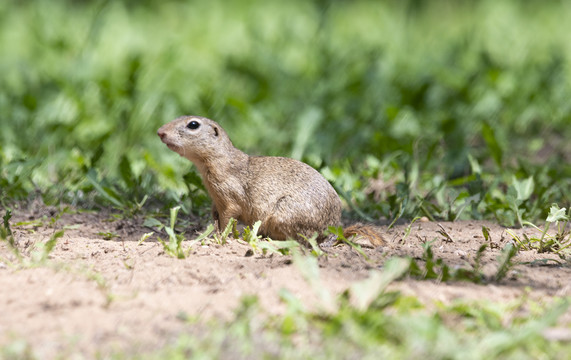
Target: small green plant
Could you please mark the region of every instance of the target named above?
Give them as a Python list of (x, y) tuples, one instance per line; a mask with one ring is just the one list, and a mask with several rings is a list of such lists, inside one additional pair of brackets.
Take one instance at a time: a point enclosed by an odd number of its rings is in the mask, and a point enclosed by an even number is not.
[(298, 241), (294, 240), (285, 240), (275, 241), (267, 237), (264, 241), (258, 241), (255, 247), (258, 251), (260, 251), (265, 255), (268, 253), (284, 255), (290, 255), (296, 253), (297, 251), (301, 251), (302, 246)]
[[(552, 204), (543, 230), (534, 224), (528, 221), (522, 221), (522, 224), (534, 228), (541, 235), (537, 237), (529, 237), (524, 233), (520, 239), (512, 230), (507, 230), (508, 233), (519, 246), (524, 250), (536, 250), (540, 253), (544, 253), (548, 252), (557, 254), (563, 259), (568, 256), (571, 245), (571, 236), (567, 227), (569, 220), (571, 214), (566, 214), (566, 208), (561, 208), (556, 204)], [(555, 234), (549, 233), (550, 227), (554, 224), (558, 227)]]
[(213, 224), (209, 224), (205, 230), (205, 231), (200, 234), (195, 240), (193, 240), (190, 246), (194, 245), (194, 244), (199, 242), (203, 243), (205, 239), (206, 239), (214, 232), (215, 228)]
[(409, 268), (407, 274), (417, 279), (426, 280), (435, 280), (439, 282), (454, 281), (466, 281), (476, 283), (498, 282), (505, 278), (508, 272), (512, 269), (515, 264), (513, 260), (518, 251), (518, 247), (509, 244), (504, 248), (501, 254), (498, 258), (498, 268), (493, 277), (486, 277), (482, 271), (481, 260), (489, 244), (483, 244), (478, 248), (473, 263), (469, 264), (470, 268), (452, 268), (441, 259), (435, 257), (432, 248), (432, 243), (430, 242), (423, 245), (424, 251), (421, 261), (425, 262), (423, 266), (413, 259), (410, 259)]
[(384, 296), (387, 286), (392, 282), (406, 275), (410, 265), (408, 259), (402, 258), (390, 258), (383, 266), (382, 271), (375, 270), (370, 272), (369, 278), (360, 282), (353, 284), (350, 289), (350, 297), (352, 298), (354, 306), (358, 309), (364, 311), (369, 308), (375, 303), (383, 302), (385, 301), (379, 301)]
[(13, 360), (20, 359), (31, 360), (37, 358), (34, 353), (34, 348), (32, 344), (27, 341), (23, 339), (17, 339), (5, 345), (0, 346), (0, 358), (4, 359)]
[[(213, 233), (215, 229), (213, 224), (209, 224), (207, 228), (195, 239), (189, 242), (189, 244), (185, 251), (182, 246), (182, 243), (185, 239), (184, 234), (176, 234), (174, 229), (179, 209), (180, 211), (180, 206), (170, 209), (170, 226), (166, 226), (157, 222), (155, 219), (152, 219), (152, 226), (163, 227), (169, 236), (169, 241), (167, 242), (158, 237), (156, 238), (163, 246), (164, 252), (176, 258), (183, 259), (187, 257), (195, 244), (202, 243)], [(232, 227), (232, 220), (225, 230), (226, 235), (222, 235), (217, 238), (214, 234), (216, 243), (221, 244), (225, 243), (225, 241)], [(143, 235), (143, 237), (139, 240), (138, 244), (140, 244), (153, 234), (152, 232)]]
[[(64, 208), (56, 212), (53, 216), (49, 217), (46, 215), (42, 215), (41, 217), (29, 220), (16, 222), (13, 226), (23, 226), (28, 227), (27, 231), (34, 232), (33, 228), (36, 228), (45, 226), (51, 228), (55, 228), (58, 222), (64, 214), (73, 212), (74, 211), (67, 206), (64, 207)], [(72, 224), (63, 226), (63, 229), (76, 229), (82, 226), (79, 224)]]
[(170, 226), (165, 226), (164, 228), (170, 238), (168, 242), (163, 241), (159, 236), (157, 239), (163, 246), (164, 251), (168, 254), (179, 259), (184, 259), (187, 255), (183, 249), (181, 243), (185, 239), (183, 234), (176, 234), (174, 229), (178, 212), (180, 210), (180, 206), (178, 206), (170, 209)]
[(114, 238), (118, 238), (119, 236), (117, 233), (113, 232), (98, 232), (97, 235), (102, 237), (105, 240), (113, 240)]
[(257, 235), (262, 222), (258, 221), (253, 224), (251, 230), (249, 226), (246, 226), (243, 231), (243, 240), (249, 244), (255, 249), (258, 243), (262, 237), (261, 235)]
[[(285, 255), (289, 255), (297, 251), (303, 251), (303, 246), (296, 240), (275, 241), (269, 238), (262, 239), (262, 235), (258, 235), (259, 229), (261, 225), (261, 221), (256, 221), (251, 228), (248, 226), (244, 228), (242, 239), (251, 247), (254, 252), (258, 252), (266, 255), (267, 253)], [(324, 254), (317, 243), (317, 234), (316, 234), (310, 238), (303, 237), (312, 249), (311, 254), (315, 256), (320, 256)]]
[(4, 216), (2, 225), (0, 227), (0, 240), (5, 241), (14, 254), (19, 264), (28, 267), (43, 264), (46, 262), (50, 254), (54, 249), (58, 238), (61, 238), (64, 234), (64, 230), (55, 231), (49, 239), (45, 242), (39, 242), (35, 244), (32, 249), (30, 258), (25, 257), (16, 244), (9, 221), (11, 218), (12, 214), (9, 209)]
[(363, 250), (360, 245), (357, 244), (352, 241), (354, 239), (348, 239), (344, 236), (344, 232), (342, 227), (336, 227), (330, 226), (328, 229), (329, 233), (333, 234), (333, 235), (337, 236), (337, 240), (338, 242), (342, 242), (348, 245), (360, 254), (365, 260), (369, 260), (368, 256), (366, 254)]
[(501, 255), (498, 258), (498, 262), (499, 266), (494, 277), (495, 281), (498, 282), (505, 278), (508, 273), (513, 267), (515, 264), (513, 261), (513, 259), (517, 254), (519, 250), (519, 247), (509, 243), (502, 249)]
[(311, 249), (311, 254), (316, 257), (319, 257), (324, 255), (325, 253), (320, 247), (318, 243), (317, 242), (318, 233), (314, 233), (311, 237), (307, 237), (300, 234), (301, 237), (305, 240), (307, 244), (309, 244), (312, 250)]
[(516, 215), (518, 223), (521, 227), (525, 224), (522, 219), (522, 210), (520, 207), (523, 203), (529, 199), (533, 193), (534, 187), (535, 185), (533, 177), (528, 178), (523, 180), (517, 180), (514, 175), (512, 185), (508, 188), (507, 200), (512, 207), (513, 210)]
[(32, 260), (34, 263), (41, 264), (45, 263), (51, 253), (55, 247), (58, 238), (61, 238), (64, 234), (64, 230), (58, 230), (53, 233), (49, 240), (48, 239), (45, 243), (41, 242), (37, 243), (34, 247), (34, 249), (31, 254)]
[(450, 243), (454, 242), (453, 238), (452, 237), (441, 224), (438, 224), (438, 227), (441, 229), (436, 231), (445, 238), (444, 239), (444, 241)]
[(226, 226), (223, 232), (220, 234), (215, 233), (214, 236), (215, 243), (222, 245), (226, 244), (229, 236), (231, 233), (235, 239), (239, 238), (239, 234), (236, 229), (237, 224), (237, 220), (233, 218), (232, 217)]
[(86, 173), (86, 177), (96, 191), (101, 197), (118, 209), (126, 216), (130, 217), (140, 212), (148, 199), (148, 194), (140, 195), (140, 200), (137, 200), (139, 194), (137, 192), (142, 186), (142, 181), (141, 176), (135, 177), (132, 172), (130, 163), (126, 156), (122, 156), (118, 168), (120, 176), (124, 186), (120, 187), (104, 178), (100, 179), (98, 173), (95, 169), (91, 169)]
[(3, 223), (0, 227), (0, 239), (6, 242), (11, 251), (12, 251), (18, 260), (22, 261), (22, 256), (15, 242), (10, 225), (9, 221), (12, 216), (11, 210), (7, 210), (3, 218)]
[(272, 253), (280, 253), (277, 249), (265, 245), (261, 245), (262, 236), (258, 235), (259, 229), (261, 225), (262, 221), (258, 221), (253, 224), (251, 229), (249, 226), (244, 227), (242, 239), (251, 247), (254, 253), (259, 252), (265, 255), (269, 248)]
[(10, 220), (12, 216), (12, 212), (8, 209), (3, 217), (2, 232), (2, 237), (5, 238), (9, 236), (12, 236), (12, 231), (11, 229), (9, 220)]
[(424, 267), (419, 266), (417, 262), (411, 259), (408, 274), (415, 278), (424, 280), (429, 279), (433, 279), (446, 282), (451, 279), (449, 266), (444, 263), (442, 259), (435, 259), (432, 249), (431, 242), (422, 244), (424, 250), (422, 258), (424, 262)]
[(140, 245), (154, 234), (154, 232), (151, 232), (143, 234), (137, 243), (137, 245)]
[(321, 280), (319, 274), (319, 267), (317, 257), (303, 255), (300, 251), (295, 251), (293, 254), (293, 264), (297, 267), (301, 274), (320, 299), (320, 305), (324, 311), (332, 312), (336, 310), (337, 306), (331, 293), (327, 289), (327, 288), (321, 285)]
[(404, 236), (403, 237), (400, 241), (400, 243), (405, 243), (407, 239), (411, 232), (413, 224), (417, 221), (421, 219), (421, 216), (417, 216), (411, 221), (407, 227), (406, 227)]
[(106, 279), (101, 273), (96, 271), (92, 269), (83, 269), (81, 272), (86, 278), (96, 283), (98, 289), (104, 297), (105, 299), (104, 307), (106, 308), (109, 307), (116, 297), (111, 291), (111, 289)]
[(474, 264), (472, 265), (474, 273), (482, 274), (481, 269), (482, 271), (482, 266), (481, 261), (482, 263), (482, 258), (488, 246), (488, 244), (482, 244), (478, 249), (474, 260)]

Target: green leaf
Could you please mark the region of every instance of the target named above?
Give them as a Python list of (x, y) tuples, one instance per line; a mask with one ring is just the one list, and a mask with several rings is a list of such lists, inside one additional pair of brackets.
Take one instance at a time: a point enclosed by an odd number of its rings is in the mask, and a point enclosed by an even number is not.
[(45, 255), (45, 259), (49, 255), (54, 248), (57, 242), (57, 239), (63, 236), (64, 234), (64, 230), (59, 230), (55, 232), (45, 244), (45, 249), (44, 247)]
[(533, 192), (534, 188), (534, 181), (532, 175), (530, 177), (524, 180), (519, 181), (514, 176), (513, 181), (513, 185), (516, 192), (516, 199), (519, 201), (524, 201), (529, 199)]
[(214, 235), (215, 241), (219, 244), (223, 245), (227, 243), (228, 236), (232, 233), (234, 233), (233, 230), (236, 226), (237, 222), (237, 220), (233, 218), (232, 217), (219, 237), (217, 234)]
[(132, 172), (130, 163), (128, 159), (124, 154), (121, 158), (119, 166), (120, 174), (122, 179), (125, 183), (130, 188), (135, 186), (134, 177), (133, 173)]
[(183, 174), (183, 179), (187, 185), (193, 185), (198, 188), (203, 190), (206, 191), (206, 188), (205, 188), (201, 178), (198, 174), (194, 169), (192, 169), (184, 175)]
[(293, 262), (301, 274), (315, 292), (320, 297), (320, 305), (323, 306), (323, 309), (329, 312), (333, 312), (338, 308), (330, 291), (327, 290), (327, 287), (322, 284), (319, 273), (319, 265), (316, 257), (302, 255), (300, 251), (293, 251)]
[(7, 234), (7, 236), (11, 236), (12, 234), (9, 221), (11, 219), (12, 215), (12, 214), (11, 210), (8, 209), (5, 214), (3, 218), (3, 225), (5, 230)]
[(259, 220), (252, 225), (252, 229), (251, 230), (249, 226), (245, 226), (243, 236), (244, 241), (245, 241), (251, 245), (255, 246), (255, 244), (261, 237), (258, 233), (260, 227), (262, 222)]
[(568, 220), (568, 218), (565, 213), (566, 213), (566, 208), (559, 208), (557, 204), (552, 204), (549, 214), (546, 220), (547, 222), (551, 222), (551, 223), (559, 221), (563, 221)]
[(291, 157), (300, 161), (308, 145), (314, 137), (315, 132), (324, 117), (324, 113), (320, 108), (314, 107), (310, 107), (299, 116), (297, 124), (300, 130), (297, 133), (293, 146)]
[(172, 241), (176, 241), (176, 234), (174, 232), (173, 228), (169, 227), (165, 227), (165, 230), (169, 236), (169, 239)]
[(484, 226), (482, 226), (482, 232), (485, 239), (488, 243), (490, 240), (490, 229), (488, 227)]
[(123, 205), (121, 201), (115, 196), (110, 192), (106, 191), (106, 189), (101, 185), (97, 179), (97, 174), (95, 170), (94, 169), (90, 169), (86, 176), (89, 181), (93, 186), (100, 194), (101, 195), (110, 202), (120, 208), (123, 208)]
[(255, 245), (253, 241), (250, 245), (255, 246), (264, 252), (269, 252), (275, 254), (285, 255), (289, 254), (293, 252), (298, 252), (301, 246), (299, 242), (295, 240), (278, 241), (274, 241), (268, 238), (267, 237), (266, 241), (260, 241)]
[(502, 168), (503, 151), (497, 139), (495, 134), (495, 130), (487, 123), (482, 123), (482, 136), (484, 139), (494, 160), (500, 169)]
[(208, 226), (203, 233), (200, 234), (193, 242), (193, 244), (197, 242), (201, 241), (209, 236), (209, 235), (213, 233), (215, 229), (213, 224), (212, 223), (208, 225)]
[(140, 239), (137, 243), (137, 245), (140, 245), (155, 233), (153, 232), (148, 232), (150, 233), (146, 233), (142, 235)]
[(379, 295), (383, 293), (391, 282), (401, 277), (406, 273), (410, 266), (411, 259), (399, 258), (394, 257), (388, 260), (385, 264), (382, 271), (375, 270), (370, 272), (369, 278), (363, 281), (356, 283), (351, 286), (351, 296), (354, 301), (357, 308), (364, 311)]
[(509, 243), (502, 249), (500, 256), (498, 256), (498, 260), (499, 266), (496, 272), (495, 277), (495, 281), (500, 282), (508, 274), (509, 270), (513, 268), (514, 264), (512, 260), (517, 254), (519, 250), (519, 247)]
[(481, 171), (481, 167), (476, 158), (474, 157), (470, 154), (468, 154), (468, 160), (470, 164), (471, 170), (473, 174), (481, 174), (482, 170)]
[(176, 207), (170, 209), (170, 227), (174, 230), (175, 225), (176, 221), (177, 215), (181, 207), (180, 206), (176, 206)]
[(161, 230), (164, 225), (158, 220), (152, 217), (147, 217), (149, 218), (146, 218), (143, 224), (143, 226), (152, 228), (155, 227)]
[(354, 237), (354, 235), (351, 239), (347, 239), (344, 235), (344, 232), (342, 227), (335, 227), (331, 226), (327, 228), (329, 232), (337, 236), (338, 240), (347, 244), (350, 246), (361, 255), (362, 255), (364, 259), (368, 261), (369, 259), (365, 252), (362, 250), (361, 246), (351, 241)]
[(316, 232), (310, 237), (309, 238), (301, 234), (298, 234), (309, 243), (312, 248), (312, 254), (317, 257), (322, 256), (324, 253), (319, 246), (317, 242), (318, 233)]

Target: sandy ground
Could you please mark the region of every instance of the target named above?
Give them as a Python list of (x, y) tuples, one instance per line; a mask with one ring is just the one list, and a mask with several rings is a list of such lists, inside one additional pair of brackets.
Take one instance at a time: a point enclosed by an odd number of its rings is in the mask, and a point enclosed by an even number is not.
[[(26, 342), (39, 358), (49, 358), (57, 355), (65, 357), (81, 354), (88, 357), (105, 355), (117, 350), (130, 354), (152, 351), (172, 342), (190, 326), (183, 319), (189, 317), (203, 319), (214, 317), (230, 319), (242, 296), (254, 293), (269, 313), (280, 313), (285, 309), (278, 296), (280, 289), (288, 289), (310, 308), (320, 309), (319, 292), (310, 286), (290, 256), (253, 254), (249, 245), (235, 239), (224, 245), (194, 245), (187, 259), (177, 259), (166, 254), (155, 236), (138, 245), (142, 235), (153, 230), (143, 226), (144, 219), (138, 217), (118, 220), (107, 213), (67, 213), (53, 223), (54, 210), (40, 207), (32, 210), (18, 210), (11, 221), (17, 245), (25, 256), (27, 265), (20, 264), (4, 242), (0, 243), (0, 347)], [(356, 282), (367, 278), (372, 270), (381, 269), (386, 259), (395, 256), (410, 256), (419, 260), (423, 252), (422, 243), (433, 240), (434, 255), (450, 266), (470, 266), (480, 245), (485, 242), (481, 226), (490, 227), (492, 248), (487, 250), (483, 259), (484, 273), (490, 275), (495, 272), (500, 251), (511, 239), (504, 228), (489, 222), (470, 221), (450, 223), (418, 222), (414, 224), (408, 237), (403, 241), (406, 225), (400, 225), (390, 230), (380, 227), (387, 241), (387, 246), (363, 248), (370, 260), (366, 260), (353, 249), (345, 245), (325, 249), (329, 253), (319, 259), (321, 285), (333, 294), (338, 294)], [(406, 279), (393, 283), (393, 287), (418, 297), (429, 306), (436, 300), (449, 303), (457, 299), (486, 299), (494, 301), (510, 301), (526, 295), (543, 302), (557, 296), (571, 296), (571, 266), (556, 256), (523, 250), (515, 259), (523, 264), (516, 265), (501, 282), (482, 285), (466, 282), (444, 283)], [(30, 264), (35, 244), (45, 242), (58, 229), (65, 230), (46, 263), (39, 265)], [(118, 235), (110, 240), (104, 240), (103, 232)], [(562, 321), (571, 322), (571, 313), (567, 313)], [(534, 233), (531, 229), (520, 230), (515, 233)], [(191, 232), (185, 236), (192, 240), (197, 235)], [(28, 220), (36, 223), (14, 225)], [(537, 261), (544, 259), (557, 259), (560, 263), (552, 261)], [(452, 241), (442, 234), (443, 228)]]

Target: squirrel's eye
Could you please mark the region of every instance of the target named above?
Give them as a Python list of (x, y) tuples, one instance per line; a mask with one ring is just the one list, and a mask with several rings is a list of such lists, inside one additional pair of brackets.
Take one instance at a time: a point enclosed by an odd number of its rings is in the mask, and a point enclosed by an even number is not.
[(195, 121), (191, 121), (187, 124), (187, 128), (194, 130), (195, 129), (199, 128), (200, 124), (199, 122)]

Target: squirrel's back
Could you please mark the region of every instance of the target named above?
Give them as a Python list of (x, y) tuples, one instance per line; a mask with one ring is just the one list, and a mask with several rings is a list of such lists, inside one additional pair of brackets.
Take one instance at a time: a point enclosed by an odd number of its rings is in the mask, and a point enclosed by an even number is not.
[(252, 206), (247, 223), (258, 219), (267, 218), (269, 222), (261, 227), (272, 233), (279, 233), (291, 238), (297, 238), (299, 233), (305, 236), (311, 236), (316, 231), (320, 233), (330, 226), (339, 226), (341, 216), (341, 202), (336, 192), (326, 179), (315, 169), (304, 163), (293, 159), (281, 157), (253, 157), (249, 158), (247, 190)]

